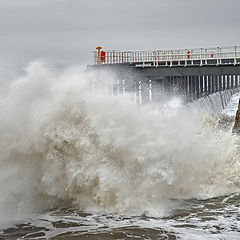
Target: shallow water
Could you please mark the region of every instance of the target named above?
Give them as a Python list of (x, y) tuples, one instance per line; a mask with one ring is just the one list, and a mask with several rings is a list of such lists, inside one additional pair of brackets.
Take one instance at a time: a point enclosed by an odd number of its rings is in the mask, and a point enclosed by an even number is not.
[(232, 195), (202, 200), (193, 199), (187, 200), (171, 200), (178, 202), (179, 207), (173, 210), (165, 217), (157, 218), (142, 216), (133, 216), (113, 214), (108, 214), (84, 213), (76, 209), (59, 209), (48, 213), (37, 215), (23, 221), (12, 228), (8, 228), (1, 232), (3, 239), (47, 239), (45, 238), (54, 239), (190, 239), (239, 239), (240, 235), (240, 209), (239, 211), (240, 198), (240, 194), (230, 194)]

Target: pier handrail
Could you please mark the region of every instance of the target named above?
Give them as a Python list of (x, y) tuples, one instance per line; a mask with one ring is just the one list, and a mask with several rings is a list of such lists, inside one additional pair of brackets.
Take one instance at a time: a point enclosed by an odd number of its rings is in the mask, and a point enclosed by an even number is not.
[(113, 50), (105, 51), (105, 55), (103, 59), (99, 61), (99, 52), (94, 50), (93, 55), (94, 65), (105, 64), (140, 64), (143, 66), (150, 64), (154, 66), (158, 66), (160, 64), (166, 63), (166, 65), (172, 66), (174, 61), (175, 62), (183, 62), (187, 65), (194, 65), (196, 60), (200, 61), (200, 65), (208, 64), (208, 60), (215, 60), (216, 65), (222, 64), (222, 60), (232, 59), (234, 64), (237, 64), (237, 59), (240, 59), (240, 46), (224, 46), (226, 47), (204, 48), (180, 49), (172, 49), (166, 50), (162, 49), (158, 49), (151, 51), (127, 51)]

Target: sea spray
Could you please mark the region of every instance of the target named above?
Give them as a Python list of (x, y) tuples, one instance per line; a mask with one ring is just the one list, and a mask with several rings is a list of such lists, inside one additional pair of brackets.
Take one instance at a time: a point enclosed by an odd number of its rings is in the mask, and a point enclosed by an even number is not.
[[(106, 94), (106, 84), (113, 82), (111, 75), (102, 74), (86, 73), (80, 68), (71, 68), (61, 72), (53, 72), (40, 63), (33, 63), (27, 67), (25, 76), (12, 84), (7, 96), (2, 97), (0, 105), (1, 114), (0, 123), (0, 144), (1, 148), (0, 157), (1, 164), (0, 171), (0, 217), (15, 213), (32, 213), (60, 207), (76, 207), (83, 211), (100, 211), (130, 214), (147, 214), (157, 216), (164, 214), (171, 208), (170, 199), (204, 198), (216, 196), (239, 191), (239, 139), (230, 132), (214, 126), (207, 119), (214, 117), (211, 113), (202, 111), (198, 112), (184, 106), (177, 97), (166, 102), (159, 102), (158, 108), (153, 108), (149, 105), (141, 106), (134, 103), (132, 93), (116, 96), (110, 96)], [(93, 87), (93, 82), (97, 83), (103, 86)]]

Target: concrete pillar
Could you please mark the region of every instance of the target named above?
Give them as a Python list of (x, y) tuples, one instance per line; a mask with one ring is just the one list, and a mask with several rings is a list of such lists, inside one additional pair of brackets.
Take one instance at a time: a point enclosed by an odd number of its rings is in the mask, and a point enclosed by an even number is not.
[(175, 86), (174, 91), (175, 89), (175, 94), (180, 95), (178, 96), (183, 96), (185, 94), (184, 87), (185, 89), (184, 82), (184, 77), (182, 76), (177, 76), (175, 77), (176, 83), (175, 81)]
[(189, 88), (190, 90), (189, 83), (189, 76), (185, 76), (186, 86), (186, 99), (189, 100), (190, 98), (190, 93)]
[(186, 99), (190, 98), (189, 97), (189, 85), (188, 76), (183, 77), (185, 78), (185, 89)]
[(226, 75), (227, 77), (227, 89), (230, 89), (230, 75)]
[(211, 88), (211, 93), (214, 93), (215, 91), (215, 79), (213, 75), (211, 75), (211, 84), (212, 90)]
[(237, 77), (238, 76), (234, 75), (234, 88), (238, 87), (237, 86), (236, 84), (237, 84), (236, 80), (237, 82)]
[(193, 76), (189, 76), (189, 99), (192, 99), (193, 97), (193, 90), (194, 86), (193, 83)]
[(170, 94), (172, 90), (172, 83), (173, 85), (171, 77), (167, 76), (165, 78), (164, 76), (163, 85), (163, 89), (165, 94)]
[(184, 76), (179, 76), (179, 93), (181, 96), (185, 96), (185, 80)]
[(204, 94), (205, 96), (208, 95), (208, 84), (207, 77), (205, 74), (204, 79)]
[(216, 75), (212, 76), (214, 77), (214, 92), (218, 92), (219, 87), (218, 82), (218, 76)]
[(196, 77), (194, 76), (191, 77), (192, 81), (192, 98), (195, 99), (196, 99)]
[(178, 95), (180, 90), (180, 78), (177, 76), (173, 76), (173, 83), (172, 92), (174, 95)]
[(203, 91), (204, 93), (203, 88), (203, 76), (199, 76), (200, 80), (199, 78), (200, 90), (200, 94), (199, 94), (201, 98), (203, 95)]
[(125, 88), (125, 92), (135, 92), (136, 90), (136, 84), (135, 82), (137, 81), (132, 78), (128, 78), (130, 79), (126, 79), (124, 82), (124, 85), (123, 85)]
[(118, 80), (114, 82), (112, 88), (112, 92), (113, 96), (115, 96), (119, 94), (119, 88), (118, 90), (119, 85), (119, 81)]
[(146, 79), (142, 80), (141, 81), (140, 91), (141, 93), (141, 104), (149, 103), (150, 99), (150, 89), (149, 82), (150, 80), (148, 79), (144, 80)]
[(211, 82), (211, 93), (214, 93), (215, 83), (214, 84), (214, 79), (213, 75), (210, 76)]
[(225, 90), (226, 89), (226, 85), (225, 76), (223, 75), (221, 75), (222, 83), (222, 90)]
[(136, 94), (135, 92), (136, 98), (136, 103), (139, 104), (141, 103), (140, 94), (141, 80), (137, 79), (136, 78), (135, 84)]
[(175, 80), (176, 78), (175, 90), (175, 94), (180, 95), (182, 95), (183, 90), (182, 77), (180, 76), (176, 76)]
[(151, 78), (149, 81), (149, 100), (151, 103), (152, 99), (152, 82), (153, 82)]
[(177, 88), (178, 80), (176, 76), (172, 76), (171, 79), (172, 77), (172, 93), (175, 95), (177, 92)]
[(170, 76), (167, 78), (169, 78), (168, 82), (169, 80), (169, 87), (168, 91), (171, 92), (173, 92), (174, 86), (174, 76)]
[(231, 77), (231, 84), (230, 88), (233, 89), (234, 87), (234, 75), (229, 76)]
[(160, 102), (161, 100), (162, 95), (163, 91), (163, 83), (164, 79), (162, 78), (160, 79), (156, 79), (152, 80), (152, 101), (155, 102)]
[(123, 94), (124, 92), (125, 84), (125, 80), (122, 80), (122, 79), (118, 81), (118, 92), (119, 94)]
[(193, 95), (193, 94), (192, 91), (193, 93), (192, 87), (193, 89), (192, 76), (188, 76), (188, 91), (189, 95), (188, 93), (189, 100), (192, 99)]
[(195, 84), (196, 94), (196, 95), (197, 100), (200, 96), (200, 77), (199, 76), (195, 76), (195, 80), (196, 86)]
[(239, 85), (238, 84), (238, 75), (235, 75), (235, 87), (236, 89)]
[(220, 75), (217, 76), (218, 80), (218, 91), (222, 91), (222, 76)]
[(212, 89), (212, 85), (210, 76), (208, 74), (207, 78), (208, 86), (208, 95), (211, 94)]

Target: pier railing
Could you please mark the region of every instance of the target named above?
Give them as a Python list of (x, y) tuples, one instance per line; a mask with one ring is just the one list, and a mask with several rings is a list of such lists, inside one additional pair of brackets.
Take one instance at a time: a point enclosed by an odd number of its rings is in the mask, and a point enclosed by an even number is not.
[(94, 64), (133, 64), (141, 66), (154, 66), (165, 65), (169, 66), (182, 65), (206, 65), (212, 64), (216, 65), (223, 64), (233, 64), (235, 65), (240, 63), (240, 46), (231, 46), (227, 47), (203, 48), (184, 49), (166, 50), (140, 51), (122, 51), (116, 50), (104, 51), (104, 55), (100, 56), (98, 51), (93, 51), (93, 56)]

